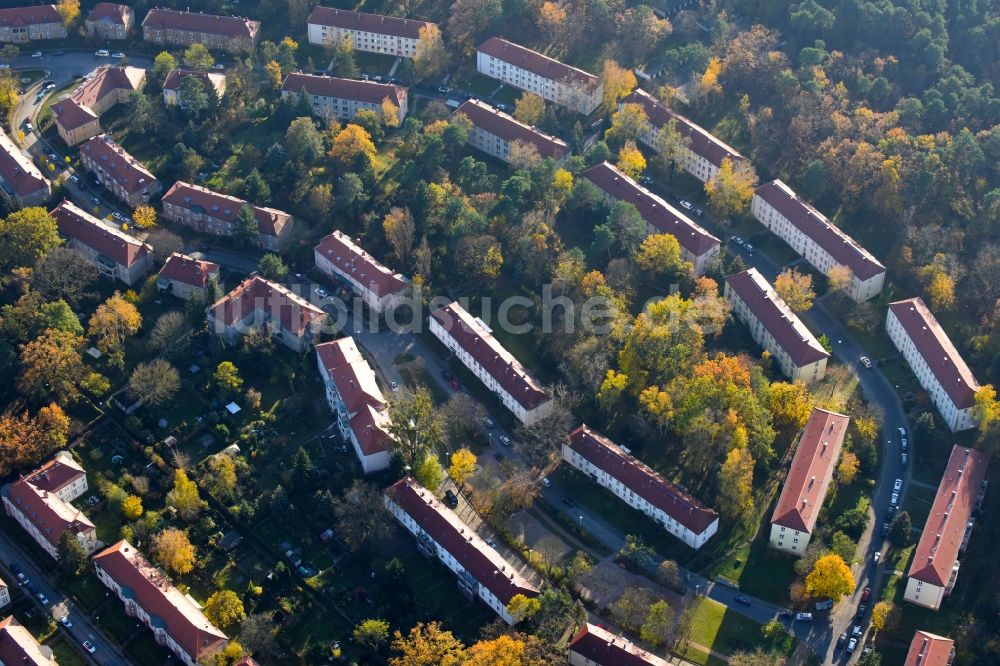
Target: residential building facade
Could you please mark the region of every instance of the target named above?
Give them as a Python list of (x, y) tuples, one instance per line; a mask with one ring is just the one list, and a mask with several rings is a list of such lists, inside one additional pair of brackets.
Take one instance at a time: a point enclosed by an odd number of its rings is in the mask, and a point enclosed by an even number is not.
[(755, 268), (725, 276), (724, 296), (732, 307), (732, 314), (749, 328), (753, 339), (769, 352), (781, 370), (789, 379), (801, 381), (807, 384), (820, 380), (825, 374), (829, 354), (761, 274)]
[(789, 245), (815, 268), (825, 275), (830, 275), (834, 269), (841, 268), (850, 271), (850, 282), (844, 292), (856, 302), (864, 302), (880, 294), (884, 283), (886, 268), (873, 256), (781, 181), (776, 179), (757, 188), (752, 199), (751, 211), (757, 220)]
[(160, 291), (168, 291), (176, 297), (187, 300), (194, 296), (204, 299), (206, 295), (206, 289), (210, 281), (214, 280), (221, 287), (219, 265), (215, 263), (194, 258), (185, 254), (174, 252), (167, 259), (158, 275), (157, 286)]
[(236, 233), (240, 212), (243, 206), (250, 205), (257, 223), (257, 244), (266, 249), (279, 251), (292, 229), (294, 220), (290, 214), (275, 209), (253, 205), (239, 198), (215, 192), (206, 188), (181, 181), (177, 181), (162, 198), (163, 215), (168, 220), (182, 224), (203, 233), (221, 236), (231, 236)]
[(84, 22), (84, 26), (88, 36), (94, 37), (105, 40), (122, 40), (127, 39), (134, 25), (134, 10), (127, 5), (107, 2), (98, 2), (87, 16)]
[(799, 556), (805, 552), (832, 479), (850, 420), (848, 416), (814, 407), (801, 434), (780, 496), (772, 516), (769, 542), (771, 547)]
[(668, 666), (670, 662), (639, 647), (619, 634), (614, 633), (603, 627), (586, 622), (568, 644), (568, 663), (572, 666)]
[(641, 89), (637, 89), (619, 101), (619, 110), (625, 104), (639, 104), (646, 113), (647, 121), (644, 131), (639, 135), (639, 140), (654, 150), (660, 150), (656, 137), (662, 127), (673, 121), (683, 143), (679, 152), (679, 165), (687, 172), (704, 183), (715, 177), (724, 160), (728, 160), (735, 167), (743, 163), (749, 164), (749, 160), (734, 149), (686, 117), (676, 113), (668, 108), (652, 95)]
[(128, 153), (105, 133), (87, 140), (80, 148), (80, 160), (85, 169), (94, 174), (99, 182), (117, 198), (133, 208), (143, 204), (148, 204), (151, 198), (162, 191), (162, 185), (144, 165)]
[(430, 332), (439, 340), (491, 391), (496, 394), (505, 407), (523, 424), (530, 425), (548, 416), (553, 410), (553, 398), (542, 386), (493, 335), (491, 330), (482, 319), (474, 317), (457, 302), (453, 302), (430, 313)]
[(472, 123), (474, 129), (469, 133), (468, 144), (506, 163), (511, 163), (511, 145), (517, 142), (534, 147), (541, 158), (551, 158), (561, 165), (571, 153), (569, 144), (556, 137), (548, 135), (479, 100), (471, 99), (464, 102), (455, 112), (466, 115)]
[(312, 10), (307, 21), (309, 43), (324, 46), (332, 46), (341, 44), (349, 39), (354, 50), (408, 58), (414, 58), (420, 38), (420, 29), (437, 25), (423, 21), (379, 15), (348, 10), (316, 6)]
[(397, 306), (405, 299), (410, 283), (400, 274), (394, 273), (365, 251), (350, 237), (338, 229), (331, 234), (324, 237), (314, 249), (314, 259), (316, 268), (322, 273), (345, 283), (373, 310), (382, 314)]
[(60, 559), (59, 548), (60, 537), (68, 530), (75, 535), (85, 553), (90, 555), (99, 545), (94, 524), (70, 503), (88, 490), (86, 472), (67, 451), (60, 451), (53, 458), (22, 478), (3, 487), (2, 498), (6, 513), (16, 521), (44, 551), (56, 560)]
[(459, 588), (469, 600), (479, 599), (509, 625), (516, 624), (507, 607), (512, 598), (519, 594), (529, 598), (538, 596), (538, 589), (529, 582), (508, 562), (450, 509), (437, 499), (436, 495), (407, 476), (385, 490), (384, 502), (390, 512), (416, 539), (418, 549), (426, 556), (436, 558), (456, 575)]
[(988, 460), (984, 453), (957, 445), (953, 448), (910, 564), (904, 596), (905, 601), (934, 610), (939, 609), (945, 597), (952, 592), (956, 583), (960, 566), (959, 559), (967, 547), (976, 515), (981, 507), (988, 484), (986, 478)]
[(918, 630), (914, 634), (903, 666), (951, 666), (956, 652), (953, 640), (926, 631)]
[(243, 17), (214, 15), (197, 12), (155, 8), (149, 11), (142, 24), (144, 41), (162, 45), (189, 46), (196, 43), (200, 43), (211, 49), (221, 50), (237, 55), (253, 50), (260, 36), (260, 22)]
[(700, 276), (719, 262), (721, 241), (657, 195), (649, 191), (609, 162), (605, 161), (584, 171), (582, 175), (593, 183), (603, 195), (606, 204), (610, 207), (619, 201), (633, 204), (647, 224), (647, 234), (666, 234), (676, 237), (680, 246), (682, 259), (691, 263), (694, 274)]
[(324, 382), (327, 402), (336, 417), (336, 423), (341, 434), (350, 443), (366, 474), (382, 470), (390, 467), (392, 436), (389, 431), (391, 423), (388, 413), (388, 404), (379, 388), (374, 371), (362, 355), (353, 338), (345, 337), (340, 339), (316, 345), (318, 367)]
[(0, 43), (23, 43), (36, 40), (55, 39), (65, 39), (68, 35), (67, 29), (59, 12), (56, 5), (52, 4), (45, 5), (14, 7), (0, 10)]
[(94, 556), (93, 561), (95, 572), (99, 580), (115, 594), (123, 604), (126, 614), (137, 619), (149, 628), (158, 644), (167, 648), (183, 663), (189, 666), (204, 663), (228, 644), (228, 636), (210, 622), (191, 598), (172, 585), (162, 571), (152, 565), (127, 540), (122, 540)]
[(629, 506), (643, 513), (672, 535), (694, 549), (702, 547), (718, 530), (718, 513), (704, 505), (681, 487), (669, 481), (606, 437), (583, 424), (570, 434), (568, 442), (563, 443), (561, 451), (562, 459), (591, 478), (596, 483), (609, 491)]
[(51, 107), (58, 133), (67, 145), (74, 146), (101, 133), (99, 117), (109, 109), (116, 105), (127, 101), (132, 93), (143, 89), (146, 79), (146, 70), (134, 67), (102, 65), (67, 98), (57, 102)]
[(216, 105), (222, 100), (226, 89), (226, 77), (222, 73), (182, 69), (175, 69), (168, 73), (163, 85), (163, 97), (165, 105), (185, 107), (185, 103), (181, 96), (181, 85), (185, 79), (192, 76), (198, 78), (202, 83), (206, 92), (214, 93), (214, 101)]
[(10, 598), (9, 588), (5, 581), (0, 580), (0, 608), (10, 604), (11, 599)]
[(600, 78), (582, 70), (567, 65), (542, 54), (498, 37), (492, 37), (479, 45), (477, 52), (477, 72), (520, 89), (540, 95), (546, 100), (566, 107), (584, 115), (591, 115), (602, 102), (604, 85)]
[(399, 124), (405, 119), (408, 107), (408, 89), (402, 86), (366, 80), (359, 80), (299, 73), (290, 73), (283, 83), (281, 92), (283, 100), (293, 96), (297, 97), (304, 92), (308, 97), (313, 113), (327, 121), (336, 120), (351, 121), (359, 110), (370, 110), (382, 117), (384, 113), (383, 103), (387, 100), (392, 106)]
[(130, 286), (140, 285), (143, 278), (153, 267), (152, 247), (117, 229), (106, 225), (71, 202), (64, 200), (50, 213), (56, 221), (59, 234), (67, 239), (70, 247), (78, 250), (97, 267), (100, 274), (113, 279), (118, 279)]
[(920, 297), (890, 303), (886, 323), (886, 328), (890, 338), (904, 358), (952, 432), (973, 428), (976, 424), (973, 409), (980, 385), (944, 330)]
[(233, 344), (253, 328), (264, 328), (278, 342), (298, 353), (303, 353), (318, 336), (327, 314), (283, 286), (267, 280), (255, 274), (250, 276), (208, 309), (207, 316), (209, 331)]
[(0, 663), (12, 666), (59, 666), (50, 647), (39, 644), (30, 631), (22, 625), (11, 615), (0, 621)]
[(1, 128), (0, 130), (0, 192), (11, 208), (19, 208), (42, 205), (51, 197), (51, 183)]

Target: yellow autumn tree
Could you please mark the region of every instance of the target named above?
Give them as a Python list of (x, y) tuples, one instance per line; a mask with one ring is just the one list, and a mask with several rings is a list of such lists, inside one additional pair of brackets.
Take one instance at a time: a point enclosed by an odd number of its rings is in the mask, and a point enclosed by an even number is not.
[(598, 400), (602, 408), (606, 411), (610, 411), (620, 398), (628, 383), (628, 375), (610, 369), (609, 368), (598, 392)]
[(140, 229), (149, 229), (155, 226), (157, 221), (157, 217), (155, 209), (151, 206), (144, 204), (137, 207), (133, 213), (133, 221)]
[(525, 92), (515, 101), (515, 108), (513, 114), (516, 119), (523, 123), (534, 126), (540, 122), (545, 112), (545, 101), (540, 95), (529, 92)]
[(730, 158), (724, 158), (715, 176), (705, 183), (704, 188), (710, 205), (715, 213), (720, 217), (727, 217), (745, 212), (748, 208), (757, 184), (757, 176), (749, 161), (744, 160), (734, 164)]
[(400, 126), (399, 113), (399, 109), (395, 103), (388, 97), (385, 97), (381, 104), (381, 115), (383, 124), (389, 128), (396, 128)]
[(605, 107), (609, 113), (615, 110), (619, 100), (633, 91), (637, 86), (637, 80), (632, 70), (622, 67), (615, 61), (610, 59), (605, 61), (602, 74), (602, 79), (604, 83), (603, 100)]
[(831, 553), (817, 559), (805, 580), (806, 592), (815, 597), (821, 597), (836, 601), (842, 596), (850, 593), (855, 588), (855, 580), (849, 567), (841, 556)]
[(976, 393), (974, 399), (973, 416), (978, 423), (980, 433), (985, 435), (991, 431), (994, 426), (1000, 424), (1000, 403), (997, 399), (997, 394), (995, 388), (990, 384), (982, 386)]
[(81, 5), (80, 0), (59, 0), (57, 8), (62, 18), (64, 25), (69, 26), (73, 24), (79, 16), (81, 11)]
[(516, 623), (529, 619), (535, 615), (541, 608), (541, 602), (535, 597), (528, 597), (522, 594), (515, 594), (507, 605), (508, 611)]
[(718, 57), (712, 57), (698, 82), (697, 92), (699, 97), (704, 97), (713, 94), (722, 92), (722, 88), (718, 81), (722, 70), (722, 63)]
[(770, 410), (777, 424), (792, 427), (796, 429), (803, 427), (808, 419), (815, 402), (814, 398), (804, 383), (800, 381), (794, 382), (775, 382), (771, 384), (770, 399)]
[(475, 471), (477, 461), (477, 457), (467, 448), (462, 448), (451, 454), (450, 464), (448, 472), (451, 477), (460, 489)]
[(850, 286), (853, 279), (853, 273), (849, 267), (839, 264), (832, 267), (827, 273), (828, 286), (830, 291), (846, 291)]
[(746, 515), (753, 507), (753, 497), (752, 488), (754, 461), (748, 447), (730, 449), (720, 470), (718, 479), (719, 487), (720, 507), (723, 514), (731, 519)]
[(673, 403), (668, 393), (664, 390), (656, 386), (652, 386), (645, 389), (640, 393), (639, 401), (653, 422), (662, 430), (666, 428), (673, 416)]
[(640, 177), (646, 167), (646, 160), (642, 153), (637, 147), (635, 141), (627, 141), (618, 154), (617, 167), (624, 173), (634, 179)]
[(331, 157), (339, 162), (344, 166), (348, 166), (357, 158), (363, 154), (370, 160), (376, 155), (376, 149), (368, 132), (362, 127), (353, 123), (349, 123), (335, 135), (330, 153)]
[(842, 453), (837, 469), (839, 481), (845, 485), (850, 485), (856, 477), (859, 470), (859, 460), (853, 452), (846, 451)]
[(775, 291), (785, 302), (793, 312), (802, 312), (811, 308), (815, 296), (815, 292), (812, 287), (812, 275), (800, 273), (792, 269), (787, 269), (776, 277), (774, 284)]
[(143, 513), (143, 508), (141, 499), (138, 496), (130, 495), (122, 501), (121, 510), (124, 517), (130, 520), (134, 520), (140, 517)]
[(0, 111), (5, 115), (11, 111), (17, 104), (20, 98), (20, 88), (17, 80), (9, 69), (0, 71)]
[(155, 560), (167, 568), (182, 576), (192, 570), (196, 559), (195, 548), (184, 531), (174, 528), (166, 528), (153, 537), (151, 549)]
[(282, 72), (280, 64), (273, 60), (266, 63), (265, 68), (267, 74), (267, 78), (273, 88), (277, 89), (281, 87), (283, 80)]

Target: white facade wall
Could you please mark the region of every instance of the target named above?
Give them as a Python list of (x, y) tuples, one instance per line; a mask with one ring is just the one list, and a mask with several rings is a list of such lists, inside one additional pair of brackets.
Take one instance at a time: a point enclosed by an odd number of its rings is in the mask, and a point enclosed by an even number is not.
[(419, 39), (407, 37), (402, 37), (374, 32), (347, 29), (319, 24), (308, 23), (308, 39), (310, 43), (325, 46), (340, 45), (346, 38), (351, 40), (354, 50), (376, 53), (408, 58), (414, 58)]
[(890, 308), (887, 316), (886, 327), (889, 336), (896, 348), (901, 353), (922, 386), (928, 393), (939, 412), (952, 432), (973, 428), (976, 424), (972, 414), (972, 408), (960, 409), (955, 404), (928, 365), (912, 340)]
[[(946, 594), (951, 590), (928, 582), (917, 580), (911, 577), (907, 579), (907, 583), (904, 595), (904, 600), (914, 604), (938, 611)], [(959, 567), (959, 563), (956, 561), (952, 574), (952, 580), (956, 578)]]
[(355, 454), (362, 466), (364, 473), (368, 474), (386, 469), (390, 466), (391, 456), (388, 450), (368, 455), (364, 453), (350, 424), (350, 420), (353, 415), (349, 413), (345, 403), (336, 386), (329, 375), (326, 368), (318, 354), (317, 355), (318, 366), (325, 385), (325, 394), (328, 405), (335, 416), (338, 429), (342, 436), (350, 441)]
[[(59, 560), (58, 546), (52, 544), (9, 498), (5, 495), (3, 499), (6, 512), (11, 517), (25, 530), (40, 547), (54, 559)], [(96, 529), (83, 533), (77, 533), (77, 538), (84, 552), (88, 555), (92, 554), (98, 547)]]
[(772, 523), (769, 541), (770, 546), (775, 549), (780, 550), (796, 555), (802, 555), (806, 548), (811, 537), (810, 532), (804, 532), (785, 526)]
[(122, 264), (117, 263), (112, 267), (97, 259), (102, 255), (96, 250), (72, 237), (68, 243), (70, 247), (78, 250), (86, 256), (88, 260), (96, 266), (100, 274), (111, 278), (120, 280), (131, 287), (141, 283), (142, 279), (153, 267), (152, 255), (148, 253), (142, 258), (136, 260), (131, 267), (127, 267)]
[(520, 89), (540, 95), (547, 101), (561, 105), (585, 115), (593, 113), (603, 100), (603, 81), (588, 91), (582, 83), (577, 84), (549, 79), (490, 55), (477, 50), (477, 71), (480, 73)]
[(9, 588), (5, 585), (0, 585), (0, 607), (10, 604)]
[[(313, 112), (317, 116), (329, 121), (333, 119), (351, 121), (360, 110), (372, 110), (382, 118), (382, 108), (381, 101), (377, 104), (353, 99), (334, 97), (312, 94), (307, 92)], [(408, 102), (407, 95), (404, 95), (397, 109), (397, 118), (401, 125), (407, 113)], [(282, 90), (282, 98), (286, 99), (292, 96), (298, 97), (299, 91)]]
[(337, 278), (349, 284), (354, 292), (362, 297), (363, 302), (372, 309), (381, 314), (392, 308), (396, 307), (404, 301), (406, 297), (405, 291), (393, 294), (387, 294), (380, 297), (366, 285), (357, 280), (353, 275), (342, 271), (332, 262), (318, 250), (314, 250), (314, 259), (316, 267), (323, 273), (329, 276)]

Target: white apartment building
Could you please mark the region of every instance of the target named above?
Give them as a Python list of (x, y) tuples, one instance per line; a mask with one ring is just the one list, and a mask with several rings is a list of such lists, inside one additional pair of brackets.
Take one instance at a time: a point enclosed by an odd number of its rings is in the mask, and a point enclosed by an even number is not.
[(336, 417), (336, 423), (342, 436), (349, 441), (366, 474), (386, 469), (390, 466), (392, 447), (392, 436), (388, 430), (391, 424), (388, 412), (388, 405), (378, 385), (374, 371), (362, 355), (352, 337), (345, 337), (340, 339), (316, 345), (317, 362), (320, 374), (324, 381), (326, 400)]
[(50, 213), (56, 221), (59, 234), (67, 239), (69, 246), (80, 251), (88, 260), (96, 266), (100, 274), (113, 279), (118, 279), (130, 286), (139, 285), (146, 274), (153, 268), (152, 247), (117, 229), (106, 225), (70, 201), (64, 200)]
[(98, 181), (117, 198), (133, 208), (143, 204), (148, 204), (151, 197), (161, 192), (163, 186), (142, 163), (132, 156), (106, 134), (102, 134), (91, 138), (80, 146), (80, 160), (85, 169), (95, 175)]
[(758, 187), (753, 196), (751, 210), (757, 220), (789, 245), (815, 268), (827, 276), (835, 267), (844, 267), (850, 271), (851, 281), (846, 293), (856, 302), (863, 302), (881, 293), (887, 269), (873, 256), (781, 181), (775, 180)]
[(3, 487), (2, 497), (6, 513), (18, 522), (43, 550), (55, 559), (59, 560), (59, 541), (62, 534), (68, 530), (75, 534), (86, 554), (92, 553), (99, 545), (94, 524), (82, 513), (69, 504), (88, 490), (86, 472), (67, 451), (60, 451), (49, 461), (34, 471), (18, 480)]
[(207, 662), (228, 644), (228, 637), (208, 620), (194, 600), (173, 586), (162, 571), (152, 565), (127, 540), (122, 540), (94, 556), (93, 561), (95, 572), (99, 580), (115, 594), (123, 604), (128, 615), (137, 619), (151, 629), (157, 644), (167, 647), (183, 663), (190, 666)]
[(539, 591), (493, 548), (430, 491), (407, 476), (385, 490), (384, 502), (389, 511), (416, 538), (418, 549), (425, 555), (436, 558), (456, 575), (459, 588), (469, 600), (479, 599), (510, 625), (516, 624), (507, 607), (512, 598), (519, 594), (532, 599)]
[(695, 550), (701, 547), (718, 531), (718, 513), (704, 505), (681, 487), (671, 482), (598, 432), (583, 424), (570, 434), (569, 441), (562, 446), (562, 459), (588, 476), (632, 508), (642, 512), (668, 532)]
[(297, 97), (304, 92), (309, 98), (313, 113), (327, 121), (334, 120), (351, 121), (359, 110), (372, 110), (381, 117), (384, 113), (383, 104), (387, 99), (395, 108), (395, 112), (400, 125), (404, 121), (408, 108), (408, 89), (402, 86), (368, 80), (359, 80), (299, 73), (289, 73), (281, 88), (282, 98)]
[(718, 263), (720, 252), (720, 241), (681, 212), (625, 174), (611, 163), (606, 161), (584, 171), (582, 175), (593, 183), (602, 193), (606, 204), (610, 207), (616, 202), (621, 201), (633, 204), (647, 223), (647, 234), (667, 234), (675, 237), (680, 245), (682, 259), (692, 264), (694, 275), (699, 276)]
[(5, 581), (0, 580), (0, 607), (10, 604), (10, 597), (9, 588)]
[(789, 379), (801, 381), (807, 384), (820, 380), (825, 374), (829, 354), (761, 274), (755, 268), (725, 277), (724, 295), (732, 307), (732, 314), (749, 328), (753, 339), (769, 352), (781, 370)]
[(350, 40), (355, 50), (408, 58), (414, 58), (420, 38), (420, 28), (436, 26), (430, 22), (372, 14), (348, 10), (316, 6), (312, 11), (307, 21), (309, 43), (324, 46), (339, 45), (346, 39)]
[(656, 135), (663, 126), (673, 120), (677, 130), (686, 145), (686, 149), (681, 151), (680, 166), (703, 183), (714, 178), (725, 159), (730, 160), (734, 167), (741, 163), (750, 161), (737, 151), (689, 119), (669, 109), (652, 95), (641, 89), (637, 89), (619, 102), (619, 110), (625, 104), (639, 104), (644, 110), (648, 119), (645, 130), (639, 137), (640, 142), (657, 151)]
[(568, 644), (568, 663), (572, 666), (668, 666), (670, 662), (639, 647), (619, 634), (614, 633), (603, 627), (586, 622)]
[(468, 144), (504, 162), (510, 163), (511, 144), (518, 142), (534, 146), (541, 158), (553, 158), (557, 164), (562, 164), (570, 154), (570, 148), (567, 143), (556, 137), (548, 135), (479, 100), (471, 99), (464, 102), (455, 112), (463, 114), (473, 123), (473, 131), (469, 134)]
[(799, 556), (803, 554), (809, 542), (835, 470), (850, 419), (850, 417), (814, 407), (802, 432), (784, 485), (771, 519), (770, 547)]
[(980, 385), (937, 320), (920, 297), (890, 303), (885, 326), (890, 338), (903, 356), (952, 432), (973, 428), (976, 424), (973, 414), (974, 399)]
[(456, 301), (430, 313), (430, 331), (437, 338), (491, 391), (496, 394), (505, 407), (509, 410), (525, 425), (530, 425), (548, 416), (554, 407), (553, 398), (516, 358), (497, 341), (489, 327), (480, 318), (474, 317)]
[(604, 85), (600, 78), (582, 70), (567, 65), (542, 54), (498, 37), (491, 37), (479, 46), (477, 52), (477, 72), (520, 89), (540, 95), (546, 100), (566, 107), (584, 115), (590, 115), (602, 103)]
[(354, 240), (338, 229), (331, 234), (324, 237), (314, 249), (314, 260), (316, 268), (326, 275), (346, 283), (372, 309), (381, 314), (397, 306), (405, 299), (409, 284), (408, 280), (400, 274), (394, 273), (361, 248)]
[(988, 483), (986, 479), (988, 460), (984, 453), (957, 445), (953, 449), (911, 562), (904, 597), (908, 602), (934, 610), (939, 610), (945, 596), (951, 593), (956, 583), (960, 565), (959, 558), (968, 545), (976, 514), (981, 507)]

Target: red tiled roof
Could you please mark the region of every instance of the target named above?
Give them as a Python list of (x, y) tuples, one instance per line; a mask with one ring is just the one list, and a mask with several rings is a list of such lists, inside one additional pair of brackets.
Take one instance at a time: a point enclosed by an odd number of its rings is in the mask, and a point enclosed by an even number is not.
[(207, 90), (212, 89), (218, 94), (221, 87), (225, 82), (225, 77), (223, 74), (178, 68), (170, 71), (167, 76), (162, 87), (165, 90), (179, 90), (183, 80), (189, 77), (193, 76), (201, 80)]
[(80, 127), (97, 119), (98, 117), (90, 108), (82, 105), (71, 99), (65, 99), (58, 102), (51, 107), (56, 122), (66, 131), (70, 131)]
[(403, 292), (407, 287), (406, 280), (393, 272), (365, 251), (348, 236), (339, 230), (335, 230), (333, 233), (323, 238), (314, 250), (329, 261), (333, 266), (347, 274), (369, 289), (378, 297)]
[(387, 97), (395, 106), (400, 107), (407, 94), (407, 89), (399, 85), (382, 83), (368, 80), (359, 80), (299, 73), (289, 73), (282, 86), (282, 91), (297, 94), (304, 88), (310, 95), (340, 99), (347, 99), (379, 106)]
[[(243, 205), (247, 205), (248, 202), (233, 196), (218, 193), (206, 188), (181, 181), (177, 181), (165, 194), (161, 201), (183, 208), (192, 209), (200, 208), (201, 212), (213, 218), (228, 222), (235, 222)], [(278, 237), (292, 220), (292, 216), (285, 212), (271, 208), (251, 205), (258, 223), (258, 233)]]
[(210, 307), (215, 319), (229, 325), (242, 321), (258, 310), (266, 311), (270, 316), (272, 321), (277, 321), (284, 330), (300, 336), (312, 325), (318, 325), (327, 316), (324, 312), (293, 293), (285, 287), (269, 281), (257, 275), (252, 275)]
[(166, 576), (154, 567), (126, 540), (122, 540), (93, 557), (94, 563), (122, 588), (122, 595), (132, 600), (149, 614), (151, 624), (155, 627), (160, 627), (196, 661), (224, 646), (229, 638), (219, 629), (210, 623), (199, 609), (167, 580)]
[(377, 384), (374, 372), (361, 353), (352, 337), (345, 337), (340, 339), (316, 345), (317, 356), (348, 410), (351, 428), (364, 454), (371, 455), (388, 450), (392, 441), (388, 429), (390, 422), (387, 412), (387, 403)]
[(888, 308), (894, 315), (936, 378), (958, 409), (962, 410), (973, 406), (975, 394), (979, 390), (980, 385), (942, 327), (921, 299), (918, 297), (890, 303)]
[(80, 148), (81, 154), (87, 154), (112, 179), (116, 182), (128, 193), (133, 194), (148, 190), (153, 184), (157, 182), (155, 176), (140, 162), (128, 153), (105, 134), (90, 138)]
[(568, 144), (556, 137), (545, 134), (537, 129), (518, 121), (511, 116), (479, 100), (472, 99), (465, 101), (454, 113), (463, 113), (472, 121), (473, 125), (509, 142), (519, 140), (535, 146), (542, 158), (549, 157), (558, 160), (570, 152)]
[(91, 107), (108, 95), (118, 90), (133, 92), (140, 90), (144, 82), (145, 76), (145, 69), (129, 66), (118, 66), (102, 65), (94, 73), (90, 79), (85, 82), (72, 93), (71, 98), (79, 104), (84, 106)]
[(802, 432), (781, 494), (772, 516), (771, 523), (780, 525), (802, 532), (811, 532), (817, 519), (839, 456), (850, 417), (818, 408), (814, 408)]
[(664, 126), (671, 120), (676, 120), (676, 127), (682, 138), (686, 139), (690, 150), (706, 159), (718, 168), (726, 157), (734, 164), (748, 160), (734, 149), (689, 119), (669, 109), (653, 96), (641, 89), (637, 89), (621, 100), (620, 104), (635, 103), (643, 107), (650, 122), (657, 128)]
[(873, 256), (841, 230), (829, 222), (827, 218), (801, 198), (780, 180), (775, 180), (758, 187), (754, 194), (770, 205), (804, 234), (829, 254), (837, 263), (848, 267), (861, 280), (867, 280), (886, 271), (885, 267)]
[(505, 605), (518, 593), (530, 598), (538, 595), (537, 589), (517, 572), (515, 568), (481, 538), (450, 509), (444, 505), (428, 490), (410, 478), (402, 478), (385, 491), (389, 498), (414, 519), (418, 526), (443, 548), (481, 585), (488, 589)]
[(977, 496), (981, 491), (981, 483), (985, 479), (988, 463), (987, 457), (979, 451), (955, 445), (953, 449), (917, 546), (907, 576), (941, 587), (946, 586), (959, 553), (968, 522), (975, 508)]
[(0, 663), (12, 666), (26, 665), (47, 666), (54, 666), (58, 663), (53, 658), (48, 657), (42, 653), (40, 645), (28, 630), (24, 627), (12, 615), (0, 621)]
[(431, 315), (455, 340), (459, 346), (467, 352), (522, 406), (528, 411), (552, 399), (537, 380), (532, 376), (511, 353), (502, 346), (480, 320), (476, 319), (456, 302), (433, 311)]
[(388, 429), (391, 423), (387, 411), (379, 411), (371, 404), (366, 404), (350, 420), (350, 426), (363, 453), (367, 456), (383, 452), (389, 450), (392, 445), (392, 436)]
[(756, 269), (752, 268), (742, 272), (725, 276), (725, 281), (746, 305), (750, 311), (770, 333), (776, 342), (788, 355), (796, 367), (802, 367), (829, 357), (828, 353), (760, 273)]
[(242, 17), (226, 16), (207, 14), (199, 12), (183, 11), (159, 8), (154, 8), (149, 11), (142, 24), (143, 28), (147, 27), (157, 30), (173, 30), (215, 35), (219, 35), (229, 38), (240, 38), (253, 40), (260, 29), (261, 22)]
[(15, 145), (4, 131), (0, 128), (0, 176), (18, 196), (24, 197), (50, 187), (49, 182), (27, 156)]
[(595, 466), (605, 471), (652, 505), (658, 508), (695, 534), (701, 534), (718, 520), (718, 513), (704, 505), (690, 494), (623, 450), (608, 438), (583, 424), (570, 434), (568, 446)]
[(633, 204), (645, 220), (660, 232), (674, 236), (682, 247), (696, 257), (700, 256), (719, 246), (720, 241), (685, 215), (658, 196), (646, 189), (609, 162), (605, 161), (586, 170), (582, 175), (615, 199)]
[(537, 52), (504, 39), (496, 37), (491, 37), (478, 46), (478, 51), (498, 59), (547, 79), (555, 81), (574, 80), (582, 82), (591, 89), (597, 86), (600, 82), (599, 77), (561, 62)]
[(62, 17), (54, 3), (47, 5), (18, 7), (4, 9), (0, 9), (0, 27), (16, 27), (54, 23), (62, 23)]
[(353, 11), (349, 10), (315, 6), (306, 23), (316, 25), (325, 25), (343, 29), (382, 34), (414, 39), (419, 39), (419, 31), (421, 27), (436, 25), (429, 22)]
[(106, 226), (71, 202), (64, 200), (50, 213), (56, 220), (59, 232), (66, 237), (74, 239), (121, 265), (129, 268), (137, 261), (147, 256), (153, 250), (150, 246), (118, 230)]
[(952, 662), (954, 651), (954, 640), (925, 631), (917, 630), (914, 635), (903, 666), (949, 666)]
[(127, 17), (130, 9), (127, 5), (105, 2), (99, 2), (91, 11), (88, 15), (85, 21), (101, 21), (123, 25), (127, 24)]
[(88, 533), (95, 529), (93, 523), (81, 512), (55, 494), (67, 485), (85, 475), (85, 471), (76, 463), (68, 453), (63, 452), (34, 471), (6, 487), (6, 493), (9, 499), (29, 522), (54, 546), (58, 546), (59, 538), (64, 531), (71, 530), (78, 534)]
[(184, 254), (174, 252), (168, 258), (157, 276), (161, 278), (190, 285), (197, 288), (205, 288), (210, 276), (215, 275), (218, 279), (219, 271), (219, 265), (208, 261), (199, 260)]
[(596, 666), (667, 666), (669, 662), (662, 658), (646, 651), (624, 638), (596, 625), (586, 622), (568, 645), (568, 650), (581, 656)]

